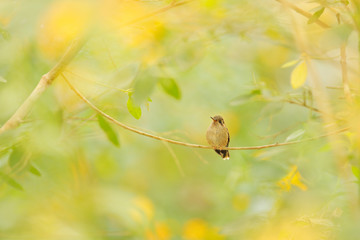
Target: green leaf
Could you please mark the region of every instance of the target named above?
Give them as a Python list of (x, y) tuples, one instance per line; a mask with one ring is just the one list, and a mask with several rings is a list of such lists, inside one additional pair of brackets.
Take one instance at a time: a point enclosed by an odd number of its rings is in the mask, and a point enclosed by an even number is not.
[(129, 112), (134, 118), (139, 119), (140, 119), (141, 115), (141, 110), (140, 106), (136, 106), (134, 103), (132, 98), (130, 94), (127, 102), (127, 107)]
[(112, 142), (115, 146), (119, 147), (120, 145), (117, 135), (113, 129), (110, 125), (101, 115), (97, 115), (98, 121), (98, 123), (100, 127), (104, 132), (111, 143)]
[(301, 130), (298, 130), (294, 132), (287, 137), (285, 141), (286, 142), (292, 141), (300, 138), (305, 132), (303, 129), (299, 129)]
[(164, 91), (168, 94), (176, 99), (181, 99), (181, 92), (176, 82), (173, 78), (160, 78), (160, 83)]
[(292, 66), (296, 64), (301, 60), (297, 59), (295, 60), (293, 60), (285, 63), (280, 67), (283, 68), (287, 68)]
[(359, 181), (360, 179), (360, 171), (358, 167), (354, 166), (351, 167), (351, 168), (354, 175)]
[(8, 161), (9, 165), (11, 168), (15, 168), (22, 159), (23, 159), (24, 153), (20, 148), (14, 147), (12, 148), (12, 152), (10, 156)]
[(303, 61), (295, 67), (291, 74), (291, 84), (294, 90), (300, 87), (305, 83), (307, 76), (307, 66), (305, 62)]
[(253, 89), (250, 93), (241, 95), (235, 98), (230, 101), (230, 105), (235, 106), (241, 105), (246, 103), (248, 102), (254, 97), (262, 94), (262, 93), (261, 89)]
[(323, 6), (322, 8), (314, 13), (309, 19), (307, 23), (310, 24), (311, 24), (317, 21), (319, 18), (323, 13), (325, 9)]
[(24, 190), (22, 186), (12, 178), (6, 174), (1, 172), (0, 173), (0, 178), (6, 183), (10, 186), (15, 188), (16, 189), (23, 191)]
[(41, 176), (41, 174), (39, 170), (32, 165), (30, 163), (29, 169), (28, 169), (30, 173), (31, 173), (37, 176)]
[(150, 105), (150, 102), (152, 102), (152, 99), (149, 97), (148, 97), (146, 102), (145, 103), (146, 108), (149, 112)]
[(158, 78), (155, 73), (153, 73), (154, 69), (150, 68), (146, 69), (145, 69), (139, 73), (137, 77), (136, 77), (132, 86), (133, 92), (132, 96), (132, 100), (135, 105), (139, 105), (146, 101), (149, 96), (151, 96), (152, 93), (158, 81)]

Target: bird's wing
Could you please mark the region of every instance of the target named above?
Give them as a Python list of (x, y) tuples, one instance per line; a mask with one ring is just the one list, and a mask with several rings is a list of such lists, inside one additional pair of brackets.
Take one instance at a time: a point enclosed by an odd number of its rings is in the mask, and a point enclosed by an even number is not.
[(227, 131), (228, 139), (226, 147), (230, 146), (229, 145), (230, 139), (230, 135), (228, 129), (226, 129)]

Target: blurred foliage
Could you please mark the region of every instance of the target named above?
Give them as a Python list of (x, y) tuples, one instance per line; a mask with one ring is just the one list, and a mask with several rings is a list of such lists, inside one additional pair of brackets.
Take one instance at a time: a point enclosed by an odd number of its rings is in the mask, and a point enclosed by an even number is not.
[[(205, 133), (211, 121), (208, 116), (223, 115), (231, 136), (230, 146), (249, 146), (305, 140), (301, 143), (252, 151), (231, 151), (231, 161), (222, 161), (214, 151), (167, 144), (119, 128), (94, 111), (72, 92), (62, 77), (58, 77), (36, 103), (21, 125), (0, 135), (0, 239), (137, 239), (160, 240), (181, 239), (192, 240), (251, 239), (354, 239), (360, 234), (359, 226), (360, 142), (359, 53), (360, 5), (357, 1), (305, 0), (290, 2), (308, 13), (308, 18), (297, 13), (283, 1), (267, 0), (194, 0), (177, 7), (181, 1), (159, 0), (150, 1), (142, 0), (41, 0), (25, 1), (1, 0), (0, 8), (0, 120), (3, 124), (26, 99), (43, 75), (56, 64), (74, 38), (83, 37), (88, 39), (84, 47), (63, 73), (84, 95), (100, 109), (121, 122), (156, 135), (190, 143), (206, 144)], [(343, 78), (346, 68), (351, 96), (345, 96)], [(347, 131), (328, 137), (305, 141), (346, 127)], [(339, 50), (345, 46), (347, 54), (343, 60)], [(327, 24), (329, 28), (318, 26), (319, 20)], [(322, 106), (329, 106), (332, 112), (325, 111)]]

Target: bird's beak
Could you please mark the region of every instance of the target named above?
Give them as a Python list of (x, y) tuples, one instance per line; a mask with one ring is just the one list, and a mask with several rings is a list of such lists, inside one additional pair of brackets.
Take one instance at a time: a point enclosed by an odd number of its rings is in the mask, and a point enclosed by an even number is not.
[(215, 121), (213, 117), (210, 116), (210, 118), (214, 121)]

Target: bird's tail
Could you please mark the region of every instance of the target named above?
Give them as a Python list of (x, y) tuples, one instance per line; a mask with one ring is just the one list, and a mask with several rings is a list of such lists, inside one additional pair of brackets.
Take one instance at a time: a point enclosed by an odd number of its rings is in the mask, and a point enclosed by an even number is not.
[(216, 151), (215, 149), (216, 153), (218, 153), (223, 159), (224, 160), (229, 160), (230, 157), (229, 152), (228, 150), (220, 150), (216, 149)]

